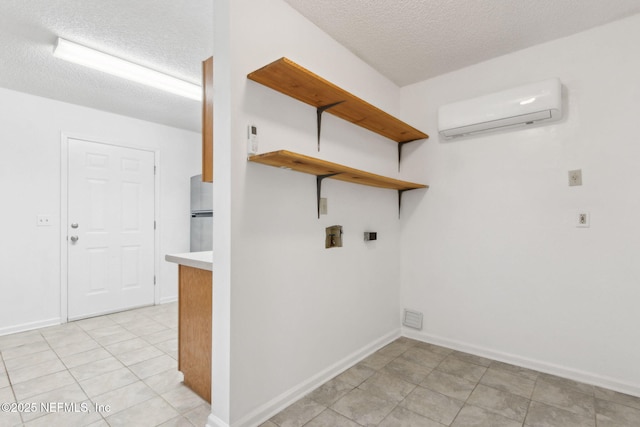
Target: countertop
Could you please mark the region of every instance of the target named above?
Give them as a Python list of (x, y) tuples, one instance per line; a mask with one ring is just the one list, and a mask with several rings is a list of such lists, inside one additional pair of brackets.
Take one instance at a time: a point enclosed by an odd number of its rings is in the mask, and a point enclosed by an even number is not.
[(175, 254), (168, 254), (164, 256), (166, 261), (204, 270), (212, 271), (212, 251), (204, 251), (200, 252), (195, 252)]

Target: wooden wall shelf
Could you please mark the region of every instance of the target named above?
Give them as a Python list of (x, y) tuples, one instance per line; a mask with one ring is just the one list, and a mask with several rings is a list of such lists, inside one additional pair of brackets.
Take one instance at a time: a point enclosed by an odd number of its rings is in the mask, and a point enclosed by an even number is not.
[(418, 130), (328, 81), (284, 57), (249, 74), (248, 78), (312, 106), (316, 107), (318, 119), (318, 151), (319, 145), (322, 113), (326, 111), (336, 116), (388, 138), (399, 143), (399, 158), (402, 145), (408, 142), (428, 138), (427, 134)]
[(276, 167), (288, 169), (309, 174), (315, 175), (317, 179), (318, 216), (319, 218), (319, 203), (321, 188), (322, 179), (329, 178), (364, 185), (381, 188), (397, 190), (399, 195), (399, 208), (401, 204), (401, 195), (405, 191), (422, 188), (428, 188), (427, 185), (403, 181), (363, 171), (342, 165), (311, 157), (284, 150), (281, 150), (272, 152), (250, 156), (247, 160), (254, 162)]

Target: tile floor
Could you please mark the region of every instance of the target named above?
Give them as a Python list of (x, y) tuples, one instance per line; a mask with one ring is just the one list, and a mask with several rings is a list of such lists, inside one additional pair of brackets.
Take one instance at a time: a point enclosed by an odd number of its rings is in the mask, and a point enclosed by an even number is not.
[(439, 427), (443, 426), (506, 427), (526, 426), (565, 427), (640, 427), (640, 399), (608, 390), (421, 342), (400, 338), (320, 387), (267, 421), (260, 427), (350, 427), (369, 426), (392, 427)]
[[(62, 325), (0, 337), (0, 403), (22, 405), (23, 413), (0, 411), (0, 426), (45, 426), (49, 427), (96, 426), (204, 426), (211, 407), (181, 383), (183, 377), (177, 370), (177, 304), (173, 303), (139, 309), (73, 322)], [(57, 406), (57, 402), (76, 406), (66, 408)], [(37, 411), (25, 412), (35, 403)], [(52, 405), (44, 408), (39, 407), (41, 401)]]
[[(343, 427), (357, 426), (406, 427), (476, 426), (631, 427), (640, 426), (640, 399), (608, 390), (417, 341), (400, 338), (325, 384), (266, 422), (260, 427)], [(9, 426), (204, 426), (211, 407), (182, 384), (182, 376), (177, 370), (177, 304), (166, 304), (73, 322), (63, 325), (0, 337), (0, 404), (76, 403), (75, 412), (60, 410), (25, 412), (0, 412), (0, 427)]]

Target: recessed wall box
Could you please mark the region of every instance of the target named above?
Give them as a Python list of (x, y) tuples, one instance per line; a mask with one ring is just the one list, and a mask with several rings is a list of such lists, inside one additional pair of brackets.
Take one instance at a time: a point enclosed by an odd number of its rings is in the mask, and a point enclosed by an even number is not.
[(364, 232), (364, 240), (366, 241), (377, 240), (377, 232)]
[(342, 247), (342, 226), (338, 225), (334, 225), (326, 228), (325, 248)]
[(557, 78), (530, 84), (442, 106), (438, 110), (438, 127), (440, 135), (446, 139), (508, 128), (558, 120), (562, 118), (562, 85)]

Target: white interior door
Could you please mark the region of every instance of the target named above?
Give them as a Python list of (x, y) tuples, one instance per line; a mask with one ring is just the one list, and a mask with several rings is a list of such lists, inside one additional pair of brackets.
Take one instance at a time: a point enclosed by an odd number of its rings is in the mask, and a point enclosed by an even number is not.
[(68, 316), (70, 320), (152, 304), (154, 300), (154, 156), (153, 152), (92, 142), (69, 138), (68, 143), (68, 211), (67, 238), (68, 260)]

